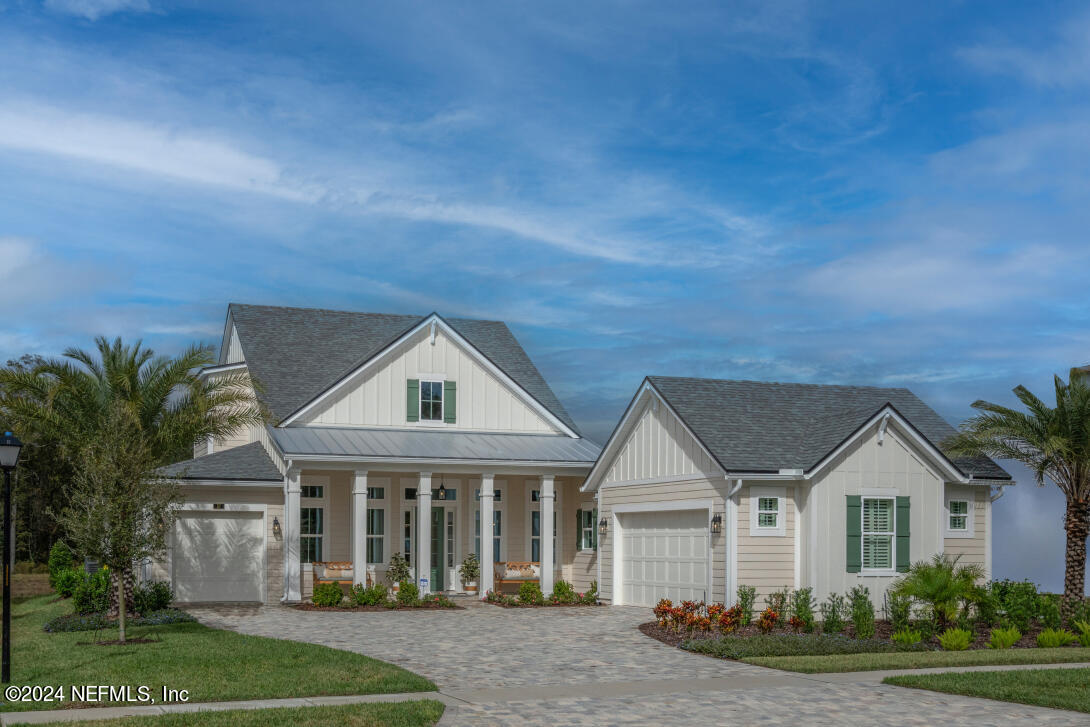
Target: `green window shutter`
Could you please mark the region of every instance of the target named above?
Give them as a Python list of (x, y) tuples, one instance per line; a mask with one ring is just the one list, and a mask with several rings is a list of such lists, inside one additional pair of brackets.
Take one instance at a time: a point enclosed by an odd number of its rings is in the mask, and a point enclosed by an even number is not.
[(444, 392), (443, 411), (445, 423), (456, 423), (456, 382), (448, 380), (444, 382)]
[(910, 565), (910, 498), (898, 496), (896, 500), (896, 571), (901, 572), (908, 572)]
[(407, 409), (407, 422), (416, 422), (419, 420), (420, 394), (419, 379), (407, 379), (407, 397), (406, 401)]
[(597, 549), (598, 527), (598, 511), (596, 507), (592, 512), (591, 525), (591, 530), (592, 548)]
[(579, 509), (576, 512), (577, 523), (576, 532), (576, 551), (581, 550), (583, 546), (583, 538), (582, 534), (583, 522), (583, 510)]
[(846, 571), (850, 573), (857, 573), (861, 571), (862, 561), (862, 515), (861, 496), (855, 495), (849, 495), (845, 497), (847, 501), (846, 514)]

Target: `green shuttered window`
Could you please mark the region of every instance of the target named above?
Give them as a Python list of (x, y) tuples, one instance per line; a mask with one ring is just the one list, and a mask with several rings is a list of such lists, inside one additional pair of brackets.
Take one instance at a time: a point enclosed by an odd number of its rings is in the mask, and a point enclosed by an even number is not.
[(910, 565), (910, 498), (898, 496), (896, 500), (896, 571), (901, 572), (908, 572)]
[(448, 424), (456, 424), (457, 404), (457, 387), (455, 381), (422, 381), (418, 379), (408, 379), (406, 389), (406, 418), (407, 422), (430, 421), (441, 421)]
[(456, 401), (457, 397), (456, 390), (456, 381), (446, 380), (443, 386), (443, 420), (445, 423), (452, 424), (456, 423)]
[(846, 571), (856, 573), (866, 570), (894, 570), (904, 572), (908, 570), (910, 553), (910, 497), (865, 497), (850, 495), (846, 499)]
[(417, 422), (419, 419), (419, 407), (420, 383), (418, 379), (407, 379), (407, 397), (406, 402), (407, 410), (407, 422)]
[(848, 495), (846, 498), (847, 502), (846, 517), (846, 541), (847, 545), (846, 556), (846, 572), (859, 573), (862, 565), (861, 540), (861, 497), (857, 495)]

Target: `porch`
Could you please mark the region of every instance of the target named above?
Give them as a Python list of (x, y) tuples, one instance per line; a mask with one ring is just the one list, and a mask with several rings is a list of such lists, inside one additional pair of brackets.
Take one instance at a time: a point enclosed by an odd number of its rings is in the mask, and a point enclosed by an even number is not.
[[(385, 582), (393, 554), (407, 558), (412, 578), (423, 592), (467, 593), (458, 569), (466, 556), (475, 552), (481, 563), (478, 591), (481, 596), (495, 587), (492, 563), (539, 562), (541, 588), (548, 592), (558, 578), (571, 582), (578, 591), (586, 590), (598, 577), (594, 546), (594, 498), (579, 491), (584, 477), (529, 471), (478, 473), (462, 471), (393, 471), (305, 468), (289, 470), (285, 478), (285, 503), (282, 529), (284, 546), (284, 602), (308, 600), (315, 584), (315, 562), (345, 562), (353, 583)], [(544, 523), (553, 522), (553, 538), (545, 537)], [(504, 590), (517, 590), (518, 582), (508, 583)]]

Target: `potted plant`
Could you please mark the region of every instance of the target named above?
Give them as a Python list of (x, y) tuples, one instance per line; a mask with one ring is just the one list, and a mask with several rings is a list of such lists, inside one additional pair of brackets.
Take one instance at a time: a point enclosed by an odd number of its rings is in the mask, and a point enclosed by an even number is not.
[(397, 593), (401, 582), (411, 580), (410, 563), (398, 552), (391, 556), (386, 574), (387, 579), (391, 582), (392, 590)]
[(477, 583), (480, 576), (480, 565), (477, 557), (474, 553), (470, 553), (462, 562), (458, 571), (463, 581), (465, 591), (469, 593), (475, 593), (479, 590)]

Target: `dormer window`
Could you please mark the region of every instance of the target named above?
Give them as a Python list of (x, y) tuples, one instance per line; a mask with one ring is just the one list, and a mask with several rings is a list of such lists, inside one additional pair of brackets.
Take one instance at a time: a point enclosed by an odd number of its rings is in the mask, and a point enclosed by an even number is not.
[(443, 381), (436, 381), (420, 380), (420, 421), (443, 421)]

